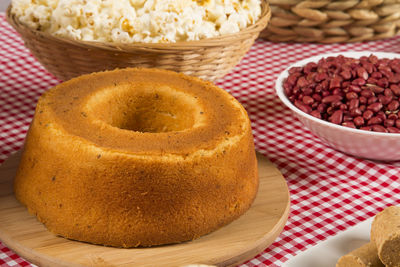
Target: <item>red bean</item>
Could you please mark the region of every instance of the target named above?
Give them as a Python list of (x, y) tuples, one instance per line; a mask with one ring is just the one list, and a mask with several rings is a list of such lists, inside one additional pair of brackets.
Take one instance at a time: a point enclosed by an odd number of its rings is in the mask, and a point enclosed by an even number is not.
[(365, 112), (364, 110), (363, 117), (365, 120), (368, 120), (372, 118), (374, 113), (372, 113), (374, 112), (370, 110), (366, 110)]
[(342, 104), (342, 102), (340, 101), (335, 101), (331, 103), (331, 107), (337, 108), (341, 108), (340, 107)]
[(381, 110), (381, 109), (383, 106), (383, 104), (379, 102), (375, 102), (377, 103), (373, 103), (367, 106), (367, 109), (371, 110), (375, 113), (376, 113)]
[(364, 118), (362, 116), (358, 116), (353, 119), (355, 120), (353, 120), (355, 125), (359, 127), (360, 126), (364, 125), (365, 121), (364, 123)]
[(398, 109), (400, 104), (399, 101), (395, 100), (391, 101), (387, 106), (387, 110), (392, 111), (394, 111)]
[(334, 112), (335, 111), (333, 107), (328, 107), (326, 111), (326, 112), (328, 115), (332, 115)]
[(384, 92), (384, 88), (377, 86), (371, 86), (371, 90), (376, 94), (378, 94)]
[(320, 82), (328, 78), (328, 77), (327, 73), (316, 73), (318, 74), (314, 77), (314, 81), (316, 82)]
[(390, 89), (391, 89), (394, 95), (399, 96), (400, 96), (400, 86), (396, 84), (392, 84), (391, 86), (390, 84)]
[(398, 119), (398, 115), (393, 113), (390, 113), (387, 117), (387, 119), (396, 120)]
[(387, 96), (393, 96), (393, 91), (391, 89), (387, 88), (384, 90), (384, 95)]
[(371, 131), (371, 126), (363, 126), (365, 127), (360, 127), (360, 131), (361, 130)]
[(376, 85), (378, 82), (379, 81), (375, 78), (371, 77), (367, 79), (367, 84), (374, 85)]
[(388, 119), (384, 121), (384, 126), (389, 127), (394, 126), (395, 122), (396, 121), (392, 119)]
[(378, 98), (379, 102), (380, 102), (384, 105), (386, 105), (390, 103), (392, 101), (393, 97), (391, 96), (379, 95)]
[(297, 80), (297, 84), (296, 82), (297, 86), (299, 86), (300, 88), (303, 87), (307, 87), (305, 86), (309, 85), (309, 83), (305, 77), (301, 77)]
[(319, 103), (315, 102), (311, 105), (311, 108), (314, 110), (318, 107)]
[(314, 110), (309, 114), (317, 118), (321, 119), (321, 113), (316, 110)]
[(349, 109), (349, 114), (354, 117), (361, 116), (363, 114), (361, 110), (358, 108), (354, 108), (350, 110)]
[(357, 99), (358, 97), (357, 93), (353, 92), (349, 92), (346, 94), (346, 98), (349, 99)]
[(392, 83), (399, 83), (400, 81), (400, 74), (395, 74), (389, 78), (389, 82)]
[(332, 95), (337, 95), (344, 96), (344, 93), (342, 89), (340, 88), (336, 88), (332, 91)]
[(294, 86), (297, 82), (298, 76), (296, 75), (292, 75), (288, 77), (286, 81), (287, 84), (291, 86)]
[(322, 98), (319, 94), (313, 94), (312, 97), (316, 102), (320, 102)]
[(322, 94), (323, 97), (328, 96), (331, 94), (329, 91), (323, 91)]
[(301, 110), (319, 119), (323, 119), (342, 126), (364, 130), (381, 132), (400, 133), (400, 119), (398, 114), (400, 107), (400, 59), (379, 59), (373, 55), (364, 56), (359, 59), (354, 59), (341, 56), (324, 58), (316, 63), (308, 63), (303, 67), (297, 67), (289, 69), (289, 75), (283, 83), (284, 92), (292, 103)]
[(368, 104), (372, 104), (378, 101), (378, 98), (374, 96), (373, 96), (369, 98), (368, 98), (367, 102)]
[(293, 67), (288, 70), (289, 74), (301, 73), (303, 69), (302, 67)]
[(318, 105), (317, 110), (317, 111), (321, 113), (325, 113), (327, 109), (327, 105), (322, 103)]
[(296, 100), (294, 104), (296, 104), (294, 105), (302, 111), (308, 114), (309, 113), (312, 111), (311, 107), (297, 100)]
[(374, 69), (374, 65), (372, 63), (366, 62), (367, 63), (363, 63), (363, 66), (369, 74), (373, 73)]
[(376, 64), (379, 60), (378, 59), (375, 55), (371, 54), (368, 58), (368, 59), (372, 64)]
[(293, 87), (292, 92), (294, 95), (298, 95), (300, 91), (300, 89), (297, 85)]
[(343, 126), (351, 128), (356, 128), (355, 124), (351, 121), (346, 121), (342, 123), (342, 127)]
[(357, 98), (353, 99), (351, 99), (348, 104), (348, 108), (349, 110), (354, 108), (358, 108), (359, 106), (359, 99)]
[(370, 125), (381, 124), (383, 121), (380, 117), (376, 116), (368, 120), (367, 125)]
[(335, 76), (331, 79), (329, 87), (331, 89), (336, 88), (340, 88), (341, 86), (342, 78), (339, 76)]
[(393, 127), (388, 126), (387, 129), (389, 133), (400, 133), (400, 129)]
[(378, 72), (373, 72), (371, 75), (372, 78), (378, 79), (382, 78), (382, 73)]
[(338, 95), (327, 95), (329, 96), (324, 96), (326, 97), (322, 98), (322, 103), (330, 103), (334, 102), (339, 101), (343, 98), (342, 97)]
[(392, 70), (397, 73), (400, 73), (400, 64), (392, 64), (391, 67)]
[(362, 96), (360, 97), (359, 98), (359, 102), (362, 104), (366, 104), (368, 100), (367, 99), (366, 97)]
[(343, 111), (341, 110), (337, 110), (334, 112), (333, 113), (329, 119), (329, 121), (335, 124), (341, 124), (343, 119)]
[(385, 133), (389, 131), (387, 130), (382, 126), (377, 124), (371, 126), (372, 131), (379, 132), (385, 132)]
[(347, 93), (349, 90), (349, 88), (348, 88), (351, 84), (351, 82), (349, 81), (344, 81), (342, 82), (342, 86), (341, 90), (342, 89), (344, 93)]
[(349, 88), (350, 90), (357, 93), (361, 92), (361, 87), (357, 85), (350, 85)]
[(372, 90), (368, 89), (365, 89), (361, 91), (361, 96), (363, 96), (368, 99), (369, 98), (373, 96), (374, 96), (374, 92)]
[(357, 74), (359, 78), (361, 78), (365, 80), (367, 80), (369, 76), (368, 73), (365, 68), (361, 67), (360, 67), (356, 69)]
[(325, 80), (320, 83), (322, 91), (323, 90), (327, 90), (328, 88), (329, 83), (328, 80)]
[(389, 67), (386, 66), (384, 67), (379, 68), (379, 70), (383, 75), (384, 76), (388, 78), (392, 77), (393, 75), (393, 73)]
[(343, 118), (343, 122), (352, 121), (353, 121), (353, 116), (348, 115), (344, 115)]
[(348, 80), (352, 78), (352, 75), (350, 71), (346, 70), (345, 70), (340, 73), (340, 74), (343, 79)]
[(312, 88), (311, 86), (313, 85), (310, 85), (310, 87), (302, 88), (302, 90), (303, 94), (308, 96), (313, 94), (314, 93)]
[(380, 111), (376, 113), (376, 117), (377, 117), (381, 118), (383, 122), (387, 119), (386, 114), (382, 111)]
[(352, 81), (353, 86), (354, 85), (356, 85), (361, 86), (366, 84), (366, 80), (362, 78), (358, 78)]
[(312, 105), (314, 103), (314, 99), (311, 97), (306, 95), (306, 96), (303, 97), (302, 100), (305, 105)]
[(311, 72), (316, 70), (317, 66), (317, 64), (313, 62), (310, 62), (305, 65), (307, 66), (305, 66), (303, 71), (305, 72), (303, 73), (311, 73)]
[(379, 79), (376, 84), (381, 87), (385, 87), (384, 88), (388, 86), (389, 84), (388, 79), (384, 77), (384, 78)]

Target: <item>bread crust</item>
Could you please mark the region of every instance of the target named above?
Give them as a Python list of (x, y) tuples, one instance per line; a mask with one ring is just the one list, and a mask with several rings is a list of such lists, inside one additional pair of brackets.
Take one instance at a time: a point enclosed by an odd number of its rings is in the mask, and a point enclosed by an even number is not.
[[(250, 122), (244, 108), (228, 93), (212, 84), (196, 78), (163, 70), (141, 69), (125, 69), (81, 76), (52, 88), (40, 98), (27, 137), (14, 186), (17, 199), (27, 207), (53, 233), (72, 239), (110, 246), (125, 247), (150, 246), (181, 242), (194, 239), (211, 232), (236, 219), (249, 208), (255, 197), (258, 186), (257, 164)], [(145, 109), (149, 106), (163, 106), (166, 101), (171, 110), (167, 119), (172, 130), (160, 131), (158, 123), (146, 127), (153, 127), (154, 132), (144, 132), (118, 127), (129, 123), (119, 117), (127, 110), (138, 112), (136, 106), (145, 103)], [(164, 116), (145, 110), (162, 124)], [(137, 103), (124, 109), (128, 98)], [(172, 129), (181, 123), (182, 129)], [(177, 106), (181, 111), (173, 109)], [(155, 100), (150, 100), (154, 94)]]

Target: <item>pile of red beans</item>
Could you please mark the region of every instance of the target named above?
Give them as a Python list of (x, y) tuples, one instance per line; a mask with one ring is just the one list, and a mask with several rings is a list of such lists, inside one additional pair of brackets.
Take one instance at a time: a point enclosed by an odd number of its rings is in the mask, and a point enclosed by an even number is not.
[(289, 75), (283, 84), (285, 94), (294, 105), (304, 112), (321, 119), (340, 125), (352, 128), (377, 132), (400, 133), (399, 101), (400, 91), (400, 59), (379, 59), (373, 55), (357, 59), (340, 56), (323, 58), (316, 63), (312, 62), (302, 67), (294, 67), (289, 70)]

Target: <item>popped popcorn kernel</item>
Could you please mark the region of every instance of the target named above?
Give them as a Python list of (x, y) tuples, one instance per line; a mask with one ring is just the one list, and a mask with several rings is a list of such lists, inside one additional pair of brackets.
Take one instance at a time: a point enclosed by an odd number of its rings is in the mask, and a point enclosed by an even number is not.
[(31, 28), (62, 37), (78, 40), (123, 43), (141, 42), (150, 43), (172, 43), (182, 41), (192, 41), (219, 36), (224, 34), (235, 33), (257, 21), (261, 13), (261, 0), (12, 0), (12, 13), (16, 15), (21, 22)]

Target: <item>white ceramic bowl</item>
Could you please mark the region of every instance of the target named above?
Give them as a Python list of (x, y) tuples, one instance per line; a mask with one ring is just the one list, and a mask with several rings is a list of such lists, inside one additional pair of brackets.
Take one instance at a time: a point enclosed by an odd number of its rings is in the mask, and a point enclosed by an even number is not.
[(308, 58), (292, 65), (283, 71), (279, 76), (276, 82), (276, 92), (280, 99), (293, 113), (311, 132), (333, 148), (348, 154), (363, 158), (385, 161), (393, 161), (400, 160), (400, 134), (375, 132), (354, 129), (338, 125), (319, 119), (303, 112), (295, 106), (290, 101), (286, 96), (283, 89), (283, 82), (288, 76), (288, 70), (293, 67), (299, 66), (303, 66), (310, 62), (318, 62), (321, 58), (325, 57), (343, 55), (347, 57), (359, 58), (363, 56), (375, 55), (379, 58), (400, 58), (400, 54), (379, 52), (344, 52), (340, 53), (325, 54)]

